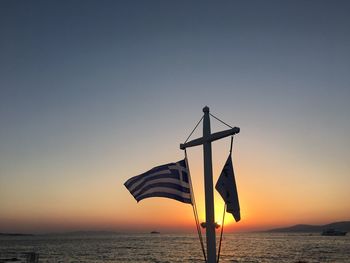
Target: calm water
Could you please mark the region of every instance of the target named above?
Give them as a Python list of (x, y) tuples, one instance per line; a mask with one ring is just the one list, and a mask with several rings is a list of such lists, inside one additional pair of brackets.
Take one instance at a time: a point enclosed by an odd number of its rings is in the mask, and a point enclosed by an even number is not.
[[(49, 235), (22, 237), (0, 237), (0, 262), (8, 262), (3, 259), (17, 258), (22, 260), (16, 262), (25, 262), (25, 253), (32, 252), (39, 253), (39, 262), (169, 262), (203, 262), (199, 242), (196, 235), (139, 234), (126, 235), (121, 234), (113, 235), (77, 235), (73, 236), (63, 235), (59, 236)], [(243, 234), (226, 234), (224, 237), (220, 262), (229, 262), (234, 263), (241, 262), (248, 263), (267, 262), (271, 263), (302, 262), (350, 262), (350, 236), (340, 237), (326, 237), (315, 234), (245, 233)]]

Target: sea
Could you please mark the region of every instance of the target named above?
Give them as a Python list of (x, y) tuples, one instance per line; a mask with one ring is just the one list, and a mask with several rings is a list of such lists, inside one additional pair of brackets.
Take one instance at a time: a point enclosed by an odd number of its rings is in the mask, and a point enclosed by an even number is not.
[[(201, 248), (197, 234), (149, 234), (110, 234), (81, 234), (18, 236), (0, 236), (0, 262), (27, 262), (28, 255), (35, 254), (37, 262), (146, 262), (154, 263), (189, 262), (204, 262)], [(220, 262), (243, 263), (302, 263), (327, 262), (350, 263), (350, 236), (322, 236), (317, 233), (236, 233), (224, 235), (221, 249)]]

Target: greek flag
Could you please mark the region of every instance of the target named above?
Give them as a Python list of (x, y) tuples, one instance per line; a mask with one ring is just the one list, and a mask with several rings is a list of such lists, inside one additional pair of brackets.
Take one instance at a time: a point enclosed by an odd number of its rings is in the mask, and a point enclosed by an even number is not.
[(151, 197), (163, 197), (167, 198), (174, 199), (181, 202), (186, 203), (192, 204), (189, 176), (189, 171), (186, 164), (186, 159), (176, 162), (158, 166), (144, 173), (137, 176), (131, 178), (124, 183), (125, 186), (133, 196), (136, 200), (138, 202), (143, 199)]

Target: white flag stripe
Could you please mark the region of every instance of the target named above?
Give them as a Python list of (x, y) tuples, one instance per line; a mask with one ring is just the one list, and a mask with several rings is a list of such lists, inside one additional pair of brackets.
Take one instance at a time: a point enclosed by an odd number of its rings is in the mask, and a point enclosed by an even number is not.
[[(134, 190), (136, 187), (144, 182), (146, 181), (144, 180), (149, 180), (148, 178), (152, 176), (161, 175), (171, 174), (170, 170), (161, 170), (163, 171), (158, 171), (154, 173), (148, 175), (144, 178), (136, 181), (131, 187), (128, 187), (128, 188), (130, 192)], [(128, 184), (128, 181), (125, 183)]]
[(189, 184), (185, 182), (181, 181), (177, 180), (179, 179), (169, 178), (158, 178), (160, 179), (156, 179), (149, 181), (138, 190), (132, 193), (136, 196), (147, 186), (156, 183), (172, 183), (180, 186), (189, 188)]
[(190, 193), (185, 193), (181, 191), (174, 189), (163, 187), (154, 187), (145, 192), (141, 195), (136, 198), (142, 198), (143, 195), (154, 193), (157, 192), (163, 192), (173, 194), (175, 194), (184, 198), (192, 199)]

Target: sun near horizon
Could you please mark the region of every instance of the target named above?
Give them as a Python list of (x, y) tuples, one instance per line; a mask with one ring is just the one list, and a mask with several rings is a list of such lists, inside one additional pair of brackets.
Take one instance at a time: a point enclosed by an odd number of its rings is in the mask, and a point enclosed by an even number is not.
[[(105, 159), (100, 159), (96, 162), (72, 163), (68, 166), (49, 171), (58, 175), (65, 171), (63, 180), (59, 177), (52, 177), (53, 181), (42, 178), (41, 182), (26, 180), (17, 185), (16, 191), (1, 193), (12, 197), (12, 203), (2, 203), (2, 209), (7, 212), (0, 217), (0, 232), (14, 232), (37, 233), (62, 232), (84, 230), (104, 230), (122, 232), (148, 232), (154, 230), (165, 232), (195, 232), (195, 223), (191, 205), (164, 198), (151, 198), (136, 202), (123, 184), (128, 178), (146, 171), (154, 166), (183, 158), (179, 149), (163, 150), (171, 148), (165, 144), (178, 146), (180, 144), (164, 135), (158, 139), (163, 143), (156, 145), (155, 150), (147, 153), (132, 147), (124, 149), (120, 155), (118, 147), (111, 149), (107, 161), (109, 165), (105, 165)], [(233, 150), (233, 162), (241, 210), (241, 221), (236, 223), (230, 213), (225, 214), (225, 231), (231, 233), (249, 231), (258, 231), (297, 224), (326, 224), (331, 222), (349, 220), (348, 211), (349, 205), (338, 201), (345, 197), (345, 192), (338, 190), (346, 186), (322, 177), (315, 181), (313, 175), (322, 175), (321, 167), (308, 167), (308, 177), (304, 176), (299, 169), (304, 171), (305, 167), (294, 167), (287, 152), (282, 153), (279, 145), (270, 140), (269, 155), (258, 155), (259, 147), (265, 152), (264, 147), (251, 141), (250, 131), (243, 127), (242, 132), (235, 136)], [(188, 149), (189, 164), (200, 222), (205, 222), (204, 184), (202, 147)], [(230, 138), (212, 143), (213, 157), (213, 181), (214, 187), (227, 157), (230, 144)], [(215, 211), (215, 221), (221, 225), (224, 203), (221, 197), (214, 189)], [(219, 123), (212, 120), (213, 131), (222, 129)], [(113, 156), (117, 155), (122, 157), (116, 169)], [(79, 170), (83, 171), (84, 177), (77, 177), (73, 174)], [(152, 140), (143, 142), (139, 141), (135, 144), (152, 144)], [(337, 191), (331, 192), (332, 184), (337, 184)], [(32, 172), (39, 171), (39, 177), (41, 168), (34, 168)], [(200, 129), (192, 137), (200, 136)], [(103, 174), (103, 180), (95, 174)], [(133, 156), (132, 160), (126, 156)]]
[[(83, 188), (79, 188), (80, 182), (70, 182), (72, 188), (66, 190), (61, 198), (54, 197), (60, 192), (50, 191), (45, 191), (38, 185), (32, 186), (39, 191), (31, 192), (30, 197), (36, 201), (24, 198), (16, 211), (12, 208), (12, 215), (1, 218), (1, 232), (47, 233), (54, 232), (85, 231), (112, 231), (128, 233), (156, 231), (175, 233), (183, 232), (190, 233), (195, 233), (195, 222), (191, 205), (164, 198), (148, 198), (137, 203), (122, 183), (130, 176), (142, 173), (156, 163), (147, 161), (143, 158), (145, 164), (133, 166), (133, 171), (125, 170), (122, 178), (115, 180), (114, 170), (109, 171), (110, 176), (108, 184), (91, 176), (92, 181), (87, 184), (88, 180), (84, 180)], [(266, 171), (262, 172), (260, 166), (264, 160), (250, 160), (255, 163), (254, 167), (244, 165), (244, 150), (240, 149), (242, 145), (240, 136), (235, 137), (234, 158), (234, 166), (241, 210), (241, 221), (236, 223), (231, 213), (226, 213), (225, 220), (225, 232), (231, 233), (267, 230), (272, 228), (302, 224), (325, 224), (336, 221), (344, 221), (349, 220), (344, 204), (335, 205), (321, 196), (310, 196), (306, 201), (305, 196), (294, 194), (303, 190), (298, 181), (284, 185), (286, 179), (280, 178), (281, 182), (267, 181), (261, 179)], [(200, 222), (205, 222), (203, 174), (201, 149), (189, 150), (189, 160)], [(229, 140), (219, 143), (213, 144), (214, 186), (225, 161)], [(221, 226), (222, 220), (224, 203), (220, 195), (214, 189), (215, 205), (215, 221)], [(160, 158), (160, 162), (169, 158), (165, 156)], [(309, 195), (311, 189), (303, 194)], [(273, 169), (279, 171), (274, 164)], [(323, 206), (315, 206), (318, 202)], [(77, 199), (80, 194), (81, 198)]]
[[(64, 167), (53, 170), (49, 167), (52, 176), (64, 173), (64, 181), (60, 176), (47, 180), (43, 176), (41, 181), (26, 180), (12, 183), (17, 186), (10, 192), (5, 188), (2, 194), (12, 198), (12, 203), (2, 201), (2, 210), (6, 212), (0, 218), (0, 232), (44, 233), (83, 230), (107, 230), (121, 232), (148, 232), (155, 229), (164, 232), (195, 232), (195, 223), (191, 205), (164, 198), (151, 198), (136, 202), (123, 184), (128, 178), (146, 171), (154, 166), (183, 158), (179, 149), (163, 150), (170, 149), (166, 144), (178, 146), (172, 139), (168, 144), (164, 135), (158, 139), (163, 143), (157, 144), (155, 151), (145, 152), (131, 148), (125, 148), (117, 168), (112, 157), (118, 155), (118, 147), (112, 149), (107, 160), (109, 165), (104, 165), (106, 159), (99, 159), (98, 162), (70, 163), (70, 167)], [(289, 153), (281, 153), (279, 146), (270, 142), (269, 155), (258, 156), (259, 146), (248, 140), (250, 131), (243, 128), (241, 133), (234, 137), (233, 160), (241, 211), (241, 221), (236, 223), (230, 213), (225, 214), (225, 232), (257, 231), (297, 224), (326, 224), (331, 222), (349, 220), (349, 205), (338, 200), (346, 200), (346, 193), (338, 190), (347, 186), (321, 177), (315, 181), (313, 175), (323, 175), (322, 167), (308, 167), (308, 177), (304, 177), (298, 169), (304, 170), (306, 167), (295, 167), (290, 161)], [(205, 222), (202, 147), (188, 150), (190, 169), (200, 222)], [(213, 180), (214, 186), (228, 155), (229, 138), (220, 142), (213, 142)], [(221, 225), (224, 203), (221, 197), (214, 189), (215, 211), (215, 221)], [(36, 176), (43, 172), (42, 168), (33, 166), (31, 173)], [(83, 171), (84, 177), (77, 177), (73, 174), (79, 170)], [(212, 122), (213, 130), (221, 129), (218, 123)], [(95, 176), (103, 173), (103, 177)], [(139, 145), (146, 143), (138, 141)], [(150, 146), (152, 141), (146, 141)], [(130, 160), (127, 156), (134, 156)], [(332, 187), (337, 191), (331, 191)]]

